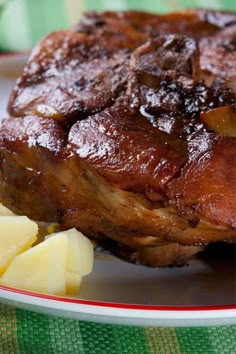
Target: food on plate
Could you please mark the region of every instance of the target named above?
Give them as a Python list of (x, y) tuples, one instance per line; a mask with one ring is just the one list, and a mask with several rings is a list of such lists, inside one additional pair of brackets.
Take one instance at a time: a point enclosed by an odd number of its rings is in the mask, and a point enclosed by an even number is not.
[[(68, 254), (66, 268), (68, 272), (74, 273), (78, 273), (84, 276), (88, 274), (92, 271), (94, 259), (94, 253), (93, 246), (90, 240), (86, 237), (80, 232), (74, 228), (69, 230), (60, 232), (61, 235), (65, 235), (68, 239)], [(57, 235), (53, 233), (46, 236), (45, 238), (46, 240)]]
[[(81, 283), (83, 277), (92, 271), (93, 263), (93, 248), (92, 243), (88, 240), (85, 241), (85, 237), (75, 230), (69, 230), (64, 232), (59, 232), (50, 236), (44, 241), (20, 254), (14, 258), (0, 279), (1, 284), (33, 291), (56, 295), (66, 295), (73, 296), (78, 295)], [(79, 259), (74, 261), (75, 253)], [(76, 242), (73, 240), (76, 236)], [(81, 252), (83, 250), (83, 256)]]
[(65, 295), (66, 269), (67, 245), (68, 241), (66, 237), (59, 235), (57, 237), (53, 237), (22, 253), (16, 257), (14, 259), (5, 272), (0, 280), (1, 284), (15, 287), (33, 291), (36, 291), (49, 294), (61, 295)]
[(194, 9), (182, 12), (160, 15), (134, 11), (120, 12), (94, 12), (86, 14), (79, 24), (68, 30), (54, 32), (42, 39), (33, 50), (21, 76), (12, 91), (8, 106), (9, 118), (5, 119), (0, 129), (0, 197), (4, 203), (18, 213), (27, 215), (33, 219), (60, 223), (65, 228), (76, 228), (119, 256), (129, 261), (150, 266), (163, 266), (173, 264), (183, 264), (190, 257), (203, 249), (205, 245), (217, 241), (236, 242), (236, 139), (230, 128), (234, 126), (236, 97), (235, 87), (236, 69), (236, 13)]
[[(14, 258), (19, 254), (30, 248), (30, 247), (35, 241), (37, 237), (38, 227), (36, 223), (25, 216), (16, 216), (8, 215), (6, 216), (0, 216), (0, 276), (2, 275), (9, 265)], [(0, 208), (3, 209), (3, 207)]]
[(0, 204), (0, 216), (13, 216), (15, 215), (10, 209), (6, 207), (1, 203)]
[(90, 240), (82, 234), (75, 229), (71, 229), (65, 232), (68, 236), (68, 251), (69, 257), (67, 257), (67, 264), (66, 266), (68, 271), (72, 273), (78, 273), (84, 276), (92, 272), (94, 259), (94, 253), (93, 246)]
[(232, 105), (230, 106), (225, 106), (205, 112), (201, 113), (201, 118), (204, 123), (212, 130), (214, 131), (230, 137), (236, 138), (236, 105)]
[(82, 275), (80, 275), (80, 274), (67, 271), (66, 273), (66, 277), (65, 294), (68, 296), (74, 296), (78, 295), (80, 290), (82, 279)]

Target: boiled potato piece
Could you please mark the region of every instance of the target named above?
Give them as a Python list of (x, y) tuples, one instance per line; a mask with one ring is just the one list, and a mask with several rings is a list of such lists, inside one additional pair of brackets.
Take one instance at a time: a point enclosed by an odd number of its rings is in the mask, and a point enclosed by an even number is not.
[(37, 224), (25, 216), (0, 216), (0, 275), (4, 272), (12, 260), (19, 254), (23, 252), (27, 249), (33, 244), (37, 237), (38, 228)]
[(94, 253), (93, 246), (90, 240), (81, 233), (74, 228), (64, 232), (68, 238), (68, 251), (67, 264), (66, 269), (68, 271), (80, 274), (83, 276), (88, 274), (93, 270)]
[(82, 280), (82, 276), (81, 275), (77, 273), (69, 272), (67, 270), (66, 275), (66, 295), (71, 296), (75, 296), (79, 294), (79, 292)]
[(62, 235), (59, 234), (18, 255), (12, 262), (0, 280), (2, 284), (14, 287), (22, 288), (27, 290), (50, 294), (57, 295), (65, 295), (66, 273), (66, 265), (68, 246), (68, 239)]
[(0, 204), (0, 215), (3, 216), (13, 216), (15, 215), (11, 210), (6, 207), (1, 203)]
[(64, 236), (68, 238), (68, 252), (66, 270), (73, 273), (77, 273), (83, 276), (88, 274), (92, 271), (94, 259), (94, 254), (93, 245), (91, 241), (80, 232), (74, 228), (58, 233), (50, 234), (45, 237), (45, 240), (52, 238), (59, 234), (63, 234)]

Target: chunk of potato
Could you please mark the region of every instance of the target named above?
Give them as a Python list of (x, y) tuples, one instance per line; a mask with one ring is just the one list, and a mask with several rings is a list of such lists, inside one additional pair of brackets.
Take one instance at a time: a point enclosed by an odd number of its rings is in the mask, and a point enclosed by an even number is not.
[(74, 228), (68, 230), (48, 235), (45, 238), (46, 240), (59, 234), (63, 234), (64, 236), (68, 238), (68, 252), (66, 269), (70, 272), (79, 274), (83, 276), (88, 274), (92, 271), (93, 267), (94, 257), (94, 251), (92, 242), (80, 232)]
[(37, 237), (38, 228), (37, 224), (25, 216), (0, 216), (0, 275), (4, 272), (14, 258), (15, 257), (29, 248), (35, 241)]
[(86, 237), (80, 232), (74, 228), (65, 232), (68, 237), (68, 253), (66, 269), (68, 271), (80, 274), (84, 276), (90, 273), (93, 269), (94, 253), (93, 246), (90, 240)]
[(81, 275), (77, 273), (69, 272), (67, 270), (66, 275), (66, 295), (71, 296), (77, 296), (79, 293), (80, 288), (82, 280), (82, 276)]
[(11, 210), (6, 207), (1, 203), (0, 204), (0, 215), (3, 216), (13, 216), (15, 215)]
[(0, 280), (1, 284), (33, 291), (55, 295), (65, 295), (66, 286), (66, 265), (68, 246), (68, 239), (62, 235), (57, 235), (18, 255), (12, 262)]

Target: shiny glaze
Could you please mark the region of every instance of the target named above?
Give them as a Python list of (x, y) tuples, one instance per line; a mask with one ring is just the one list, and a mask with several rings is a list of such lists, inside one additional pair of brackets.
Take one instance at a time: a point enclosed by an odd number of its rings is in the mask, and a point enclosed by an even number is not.
[[(67, 124), (97, 112), (111, 105), (125, 88), (128, 78), (128, 67), (126, 63), (131, 52), (149, 39), (161, 34), (177, 33), (192, 37), (197, 40), (202, 37), (213, 37), (223, 28), (236, 22), (236, 14), (197, 10), (188, 10), (190, 11), (163, 15), (158, 15), (135, 11), (122, 12), (88, 13), (82, 21), (71, 30), (54, 32), (42, 39), (33, 50), (22, 75), (12, 92), (8, 106), (9, 114), (13, 116), (24, 116), (34, 114), (45, 117), (45, 112), (51, 112), (51, 117)], [(204, 47), (204, 56), (202, 60), (202, 68), (204, 71), (208, 61), (212, 61), (208, 54), (208, 46)], [(182, 58), (179, 52), (174, 59), (172, 54), (172, 63), (178, 60), (180, 64)], [(196, 52), (196, 46), (193, 39), (188, 39), (192, 44), (192, 49)], [(40, 105), (44, 105), (44, 109), (40, 109)], [(204, 73), (205, 77), (210, 73)]]
[(197, 221), (202, 218), (209, 220), (215, 225), (228, 226), (234, 229), (236, 228), (236, 195), (235, 191), (236, 181), (236, 140), (211, 133), (202, 132), (191, 141), (188, 148), (189, 158), (187, 163), (181, 171), (180, 176), (169, 183), (167, 187), (168, 193), (173, 202), (182, 212), (187, 213), (190, 220)]
[(183, 163), (185, 156), (184, 157), (185, 144), (173, 134), (168, 134), (154, 127), (139, 113), (133, 115), (127, 103), (119, 102), (111, 108), (98, 115), (77, 123), (71, 128), (69, 136), (69, 142), (73, 145), (73, 149), (78, 156), (87, 162), (108, 180), (122, 188), (143, 193), (148, 192), (163, 193), (163, 187), (168, 180), (173, 177)]
[(217, 34), (216, 36), (212, 37), (205, 38), (200, 41), (200, 48), (201, 52), (200, 65), (204, 75), (208, 78), (207, 82), (210, 82), (217, 78), (226, 81), (229, 86), (236, 88), (236, 25), (234, 25)]
[[(183, 251), (181, 245), (195, 245), (185, 256), (202, 248), (195, 246), (221, 240), (236, 242), (236, 139), (224, 135), (224, 130), (214, 131), (214, 125), (208, 126), (203, 117), (215, 112), (230, 112), (230, 119), (234, 121), (234, 111), (231, 107), (236, 104), (235, 87), (232, 83), (234, 68), (225, 67), (226, 75), (221, 68), (222, 57), (216, 53), (215, 63), (207, 54), (223, 38), (227, 56), (234, 52), (232, 37), (236, 20), (235, 14), (198, 10), (190, 10), (183, 13), (156, 15), (139, 12), (94, 13), (86, 15), (79, 25), (68, 31), (58, 31), (47, 36), (35, 47), (21, 77), (17, 82), (9, 100), (9, 112), (14, 117), (6, 119), (0, 130), (0, 198), (16, 211), (36, 219), (58, 221), (65, 227), (77, 227), (86, 234), (99, 239), (110, 238), (136, 254), (149, 254), (147, 247), (173, 243), (172, 256), (164, 259), (164, 263), (176, 263), (175, 250)], [(153, 258), (144, 257), (147, 265), (158, 264)], [(204, 70), (208, 63), (211, 70)], [(219, 81), (214, 81), (214, 75)]]
[[(119, 94), (123, 87), (124, 83), (127, 79), (127, 68), (126, 64), (128, 54), (126, 52), (116, 53), (110, 58), (107, 58), (108, 54), (107, 50), (100, 50), (99, 42), (95, 47), (94, 39), (82, 34), (71, 31), (58, 31), (60, 32), (50, 34), (37, 45), (30, 57), (22, 76), (18, 81), (11, 94), (8, 106), (9, 113), (13, 116), (23, 116), (34, 114), (47, 117), (47, 113), (51, 111), (51, 118), (66, 122), (83, 118), (104, 108), (111, 105), (113, 101)], [(44, 109), (40, 109), (43, 105)]]

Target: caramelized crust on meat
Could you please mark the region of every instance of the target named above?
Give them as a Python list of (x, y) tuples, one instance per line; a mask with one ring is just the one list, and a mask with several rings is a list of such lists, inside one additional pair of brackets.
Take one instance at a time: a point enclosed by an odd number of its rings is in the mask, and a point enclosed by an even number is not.
[(229, 86), (236, 89), (236, 25), (231, 26), (220, 32), (214, 37), (207, 37), (202, 39), (199, 44), (200, 45), (201, 55), (200, 65), (202, 70), (203, 76), (206, 80), (209, 85), (212, 82), (217, 79), (221, 79)]
[[(157, 15), (141, 12), (130, 11), (122, 12), (88, 13), (80, 23), (71, 30), (54, 32), (42, 39), (33, 50), (22, 75), (12, 92), (9, 102), (8, 109), (11, 116), (24, 116), (34, 114), (45, 117), (50, 116), (61, 121), (77, 120), (97, 112), (111, 105), (120, 94), (128, 79), (128, 60), (132, 51), (148, 40), (162, 34), (176, 33), (189, 36), (195, 39), (172, 39), (173, 44), (178, 43), (177, 47), (169, 55), (169, 60), (165, 60), (165, 66), (171, 62), (173, 66), (178, 57), (178, 66), (183, 60), (189, 67), (189, 61), (186, 62), (186, 53), (180, 48), (185, 46), (177, 41), (187, 42), (189, 59), (196, 61), (196, 55), (190, 57), (196, 50), (196, 44), (194, 40), (207, 37), (208, 41), (205, 45), (204, 39), (201, 47), (203, 51), (203, 55), (198, 65), (202, 66), (204, 77), (214, 74), (220, 77), (222, 69), (222, 60), (227, 59), (227, 51), (213, 60), (210, 56), (211, 47), (223, 37), (225, 42), (235, 31), (235, 27), (230, 25), (236, 24), (236, 15), (232, 13), (224, 13), (202, 10), (190, 10), (183, 13), (175, 13), (164, 15)], [(155, 39), (160, 46), (163, 40)], [(208, 66), (215, 67), (208, 72)], [(166, 41), (167, 48), (172, 45)], [(162, 54), (160, 49), (158, 60)], [(194, 67), (194, 71), (198, 72), (198, 68)], [(219, 31), (227, 27), (225, 31)]]
[[(0, 195), (3, 202), (17, 212), (39, 220), (60, 222), (65, 227), (76, 227), (129, 261), (150, 266), (163, 266), (171, 264), (181, 264), (208, 243), (218, 241), (236, 242), (236, 139), (225, 126), (229, 122), (234, 126), (236, 96), (235, 87), (235, 59), (236, 13), (192, 9), (185, 12), (160, 15), (132, 11), (122, 12), (88, 13), (72, 30), (53, 32), (40, 41), (33, 50), (22, 75), (18, 80), (11, 94), (8, 107), (11, 117), (4, 121), (0, 130)], [(214, 114), (218, 123), (212, 124)]]

